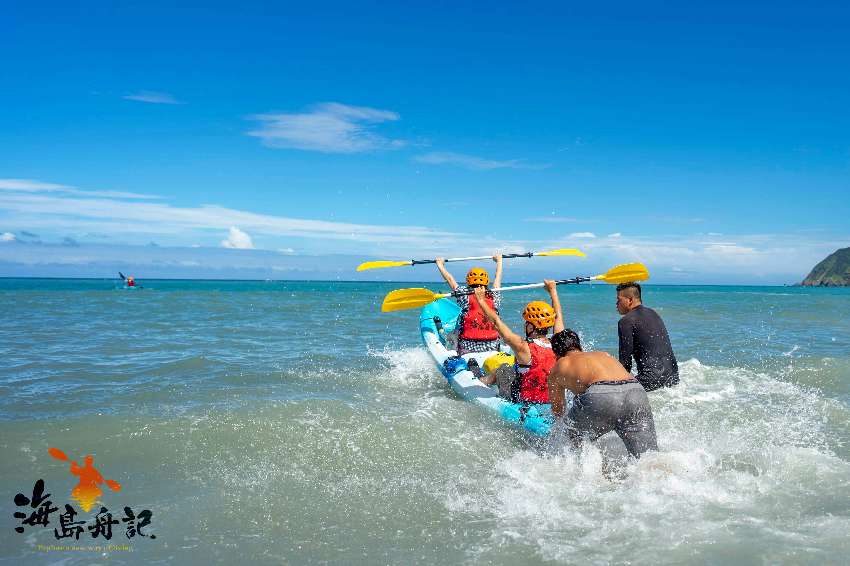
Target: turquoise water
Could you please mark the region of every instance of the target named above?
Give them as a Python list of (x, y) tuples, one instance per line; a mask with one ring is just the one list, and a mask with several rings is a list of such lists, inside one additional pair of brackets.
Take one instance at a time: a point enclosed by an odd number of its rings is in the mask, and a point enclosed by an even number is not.
[[(4, 279), (0, 281), (0, 482), (6, 505), (0, 521), (0, 561), (67, 564), (114, 563), (400, 564), (697, 563), (844, 563), (850, 543), (850, 290), (764, 287), (645, 287), (645, 303), (662, 313), (683, 373), (680, 387), (651, 394), (662, 451), (636, 462), (616, 464), (623, 451), (614, 437), (576, 454), (554, 445), (541, 448), (476, 407), (457, 400), (419, 343), (416, 311), (381, 314), (382, 296), (400, 285), (385, 283), (242, 281), (143, 281), (144, 290), (122, 291), (113, 281)], [(130, 545), (132, 551), (44, 550), (40, 545), (91, 546), (98, 543), (85, 533), (79, 542), (56, 541), (51, 527), (31, 527), (17, 535), (13, 497), (43, 477), (55, 503), (67, 503), (74, 483), (66, 464), (48, 456), (48, 447), (59, 447), (75, 460), (91, 453), (104, 476), (122, 483), (121, 493), (105, 492), (101, 502), (111, 509), (151, 509), (154, 540), (127, 539), (122, 526), (109, 542)], [(611, 287), (596, 285), (561, 289), (568, 321), (591, 347), (615, 353), (617, 316)], [(504, 295), (503, 314), (518, 329), (522, 304), (542, 295), (540, 290)]]

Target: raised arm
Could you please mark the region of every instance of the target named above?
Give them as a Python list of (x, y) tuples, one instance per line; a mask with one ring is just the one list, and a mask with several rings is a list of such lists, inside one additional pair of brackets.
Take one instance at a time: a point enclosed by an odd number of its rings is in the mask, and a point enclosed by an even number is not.
[(435, 262), (438, 269), (440, 273), (453, 292), (458, 286), (457, 282), (454, 278), (446, 269), (444, 265), (444, 258), (436, 258)]
[(501, 253), (498, 253), (493, 256), (493, 260), (497, 263), (496, 271), (492, 288), (501, 288), (503, 267), (503, 259)]
[(547, 379), (548, 385), (548, 395), (552, 412), (557, 420), (563, 417), (565, 406), (565, 387), (562, 381), (561, 376), (558, 370), (561, 360), (558, 361), (552, 368)]
[(544, 280), (544, 285), (550, 295), (552, 305), (556, 315), (553, 332), (557, 333), (565, 329), (563, 315), (556, 284), (553, 280)]
[(509, 345), (517, 356), (517, 361), (524, 363), (530, 362), (530, 351), (528, 346), (522, 338), (510, 330), (510, 328), (502, 321), (498, 315), (489, 305), (485, 299), (486, 290), (482, 287), (478, 287), (474, 289), (473, 300), (477, 301), (482, 311), (489, 320), (493, 323), (502, 339)]
[(624, 318), (620, 319), (618, 324), (619, 344), (619, 360), (627, 372), (631, 372), (634, 347), (633, 331), (632, 324)]

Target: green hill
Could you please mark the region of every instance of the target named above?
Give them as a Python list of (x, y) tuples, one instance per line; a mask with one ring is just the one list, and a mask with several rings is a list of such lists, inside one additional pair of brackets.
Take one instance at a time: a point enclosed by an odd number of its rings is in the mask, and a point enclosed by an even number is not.
[(815, 266), (802, 283), (803, 286), (850, 286), (850, 246), (836, 251)]

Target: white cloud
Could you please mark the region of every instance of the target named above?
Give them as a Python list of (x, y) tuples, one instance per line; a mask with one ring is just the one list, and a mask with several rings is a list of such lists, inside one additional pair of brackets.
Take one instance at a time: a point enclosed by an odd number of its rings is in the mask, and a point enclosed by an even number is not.
[(229, 234), (227, 239), (221, 241), (221, 246), (226, 248), (237, 249), (254, 249), (254, 245), (250, 236), (238, 228), (234, 226), (229, 228)]
[[(110, 244), (145, 244), (152, 239), (167, 247), (220, 241), (224, 233), (232, 245), (231, 227), (250, 238), (262, 236), (262, 242), (272, 242), (269, 252), (281, 261), (293, 261), (319, 253), (356, 254), (359, 262), (369, 256), (379, 259), (394, 257), (419, 257), (488, 255), (497, 250), (517, 252), (573, 246), (579, 236), (582, 250), (588, 253), (587, 274), (629, 261), (644, 261), (655, 277), (679, 272), (680, 281), (752, 281), (759, 277), (773, 277), (773, 282), (793, 282), (801, 280), (815, 264), (838, 247), (850, 245), (850, 234), (806, 235), (770, 234), (726, 235), (721, 238), (700, 234), (673, 233), (650, 237), (630, 234), (626, 237), (589, 237), (593, 232), (577, 233), (552, 241), (507, 239), (495, 236), (445, 231), (425, 226), (359, 224), (295, 218), (256, 213), (217, 206), (179, 207), (166, 202), (85, 196), (53, 190), (55, 184), (21, 180), (3, 185), (19, 188), (1, 193), (0, 212), (6, 232), (0, 234), (0, 241), (19, 241), (26, 230), (58, 243), (67, 234), (81, 239), (79, 247), (56, 246), (61, 257), (73, 257), (85, 264), (92, 248), (84, 240), (109, 238)], [(36, 254), (28, 246), (3, 245), (2, 257), (24, 257), (28, 263), (43, 261), (42, 251)], [(547, 268), (540, 276), (549, 276), (548, 269), (559, 260), (530, 264)], [(219, 249), (222, 258), (242, 255)], [(192, 253), (206, 253), (217, 248), (210, 246)]]
[(288, 248), (280, 248), (277, 250), (279, 253), (286, 254), (291, 254), (296, 253), (294, 249), (290, 247), (286, 247)]
[(471, 155), (449, 152), (432, 152), (415, 157), (415, 161), (422, 163), (440, 165), (445, 164), (458, 166), (472, 170), (489, 170), (509, 168), (512, 169), (545, 169), (551, 165), (537, 165), (526, 163), (523, 159), (500, 160), (491, 160)]
[(700, 217), (691, 217), (668, 215), (651, 215), (647, 217), (651, 221), (663, 224), (683, 224), (700, 223), (705, 222), (705, 219)]
[(617, 232), (615, 233), (610, 234), (606, 237), (613, 239), (619, 238), (623, 235), (621, 233)]
[(710, 244), (704, 247), (704, 251), (707, 255), (716, 257), (722, 260), (730, 261), (750, 260), (759, 253), (755, 248), (747, 246), (743, 246), (733, 243), (723, 243), (719, 244)]
[(148, 91), (141, 91), (137, 93), (124, 96), (123, 98), (129, 100), (155, 104), (163, 104), (178, 105), (183, 103), (175, 98), (174, 96), (168, 93)]
[[(850, 235), (833, 235), (829, 238), (809, 238), (779, 234), (745, 234), (732, 237), (728, 235), (721, 241), (703, 234), (673, 234), (650, 236), (631, 235), (617, 239), (603, 238), (583, 240), (580, 248), (588, 254), (588, 259), (604, 270), (613, 265), (631, 262), (643, 262), (653, 275), (652, 282), (659, 276), (663, 282), (667, 275), (676, 274), (696, 283), (711, 281), (757, 281), (794, 283), (800, 281), (815, 264), (838, 247), (850, 244)], [(566, 235), (562, 240), (548, 243), (551, 247), (568, 246), (576, 241)]]
[(553, 216), (534, 217), (528, 218), (524, 218), (522, 222), (531, 222), (554, 223), (566, 223), (585, 222), (585, 220), (574, 217), (569, 217), (559, 216), (551, 215)]
[(209, 235), (209, 231), (228, 230), (234, 225), (253, 234), (258, 233), (271, 236), (333, 240), (356, 243), (370, 242), (384, 248), (393, 245), (408, 248), (445, 250), (458, 243), (470, 240), (471, 235), (439, 230), (420, 226), (359, 224), (294, 218), (256, 213), (210, 205), (195, 207), (178, 207), (159, 202), (122, 201), (115, 199), (78, 198), (74, 196), (30, 194), (8, 194), (0, 202), (0, 211), (9, 211), (12, 222), (9, 228), (47, 229), (69, 233), (105, 233), (113, 236), (118, 235), (172, 236), (172, 241), (192, 238), (196, 243), (199, 235)]
[(590, 239), (597, 238), (595, 234), (591, 232), (576, 232), (571, 234), (570, 233), (569, 238), (577, 238)]
[(81, 190), (72, 186), (52, 183), (48, 183), (35, 180), (23, 179), (2, 178), (0, 181), (0, 190), (12, 192), (33, 193), (59, 193), (70, 194), (88, 197), (99, 197), (154, 200), (163, 198), (159, 196), (135, 193), (131, 192), (114, 191)]
[(260, 138), (263, 144), (269, 147), (295, 149), (328, 153), (357, 153), (382, 149), (394, 149), (404, 146), (405, 142), (401, 140), (392, 140), (375, 133), (372, 129), (376, 124), (400, 120), (399, 114), (391, 111), (364, 107), (350, 106), (338, 103), (323, 103), (314, 106), (304, 113), (271, 113), (254, 115), (248, 118), (262, 123), (259, 129), (248, 132), (248, 135)]
[(4, 178), (0, 180), (0, 189), (28, 192), (60, 191), (64, 192), (68, 189), (74, 188), (66, 185), (44, 182), (26, 179), (16, 179)]

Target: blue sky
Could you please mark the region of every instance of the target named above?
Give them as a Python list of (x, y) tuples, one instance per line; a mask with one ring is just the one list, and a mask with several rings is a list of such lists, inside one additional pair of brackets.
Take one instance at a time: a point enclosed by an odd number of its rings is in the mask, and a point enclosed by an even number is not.
[[(427, 257), (580, 247), (588, 259), (518, 261), (506, 278), (571, 275), (629, 261), (645, 261), (659, 283), (788, 283), (800, 280), (825, 254), (850, 244), (850, 33), (850, 9), (841, 3), (718, 2), (703, 6), (656, 3), (330, 3), (322, 4), (115, 2), (4, 7), (0, 87), (0, 276), (38, 275), (111, 276), (118, 268), (149, 277), (358, 277), (350, 268), (365, 259)], [(369, 279), (433, 279), (433, 269), (363, 273)]]

